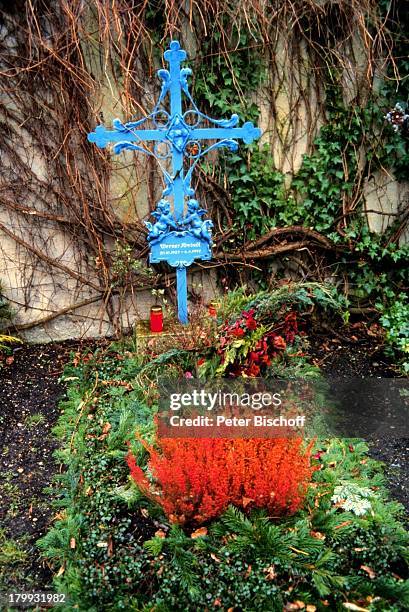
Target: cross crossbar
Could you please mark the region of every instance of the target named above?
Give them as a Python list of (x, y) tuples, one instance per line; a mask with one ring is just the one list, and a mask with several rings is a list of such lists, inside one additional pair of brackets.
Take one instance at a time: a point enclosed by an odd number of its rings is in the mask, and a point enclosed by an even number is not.
[[(96, 127), (95, 131), (89, 134), (88, 139), (90, 142), (94, 143), (100, 148), (106, 148), (110, 143), (135, 142), (141, 142), (158, 141), (163, 142), (167, 140), (167, 133), (165, 129), (161, 128), (148, 130), (144, 129), (136, 130), (132, 128), (127, 128), (126, 131), (120, 132), (113, 130), (109, 130), (101, 125)], [(249, 144), (258, 137), (259, 129), (249, 122), (242, 127), (236, 128), (195, 128), (190, 131), (189, 136), (189, 141), (206, 140), (240, 139), (247, 144)]]

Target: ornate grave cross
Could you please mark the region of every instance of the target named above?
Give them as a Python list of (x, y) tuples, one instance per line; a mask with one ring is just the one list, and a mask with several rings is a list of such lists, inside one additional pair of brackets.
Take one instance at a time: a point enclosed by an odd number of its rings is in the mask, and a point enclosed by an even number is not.
[[(160, 164), (166, 186), (152, 216), (156, 219), (155, 223), (145, 222), (149, 232), (147, 238), (151, 248), (150, 263), (165, 261), (176, 269), (177, 281), (178, 317), (182, 324), (188, 323), (186, 270), (196, 259), (211, 260), (212, 237), (211, 233), (212, 221), (203, 219), (206, 212), (194, 198), (195, 192), (191, 185), (192, 174), (199, 160), (210, 151), (224, 146), (234, 152), (238, 147), (237, 139), (249, 144), (262, 135), (260, 129), (247, 122), (241, 127), (237, 127), (239, 120), (238, 115), (233, 114), (230, 119), (215, 120), (199, 111), (189, 91), (187, 79), (193, 72), (188, 68), (181, 68), (181, 64), (188, 56), (177, 41), (171, 41), (169, 49), (164, 52), (164, 59), (169, 65), (169, 70), (159, 69), (158, 75), (162, 81), (162, 89), (158, 100), (152, 112), (138, 121), (123, 124), (118, 118), (113, 121), (113, 130), (108, 130), (101, 124), (88, 135), (88, 140), (103, 148), (112, 143), (115, 155), (124, 149), (135, 150), (154, 157)], [(172, 160), (172, 175), (161, 165), (166, 160)], [(170, 98), (170, 113), (166, 109), (163, 103), (168, 94)], [(208, 140), (217, 141), (202, 148), (202, 142)], [(166, 196), (173, 196), (173, 212), (170, 203)], [(184, 99), (186, 110), (182, 109), (182, 94)], [(154, 143), (151, 149), (146, 145), (150, 142)], [(188, 199), (185, 212), (185, 197)]]

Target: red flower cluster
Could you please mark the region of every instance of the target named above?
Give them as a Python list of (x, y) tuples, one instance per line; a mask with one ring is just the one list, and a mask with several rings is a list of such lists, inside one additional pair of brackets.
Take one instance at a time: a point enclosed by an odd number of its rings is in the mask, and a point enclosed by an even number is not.
[(171, 521), (179, 523), (201, 523), (220, 515), (231, 504), (246, 510), (253, 508), (265, 508), (273, 515), (292, 514), (300, 508), (314, 469), (310, 462), (311, 445), (304, 449), (302, 439), (160, 439), (158, 451), (141, 440), (150, 455), (149, 468), (155, 482), (151, 484), (140, 467), (136, 463), (135, 458), (130, 451), (127, 458), (132, 477), (140, 489), (150, 498), (159, 503)]
[(293, 343), (298, 332), (299, 332), (296, 314), (295, 312), (291, 312), (286, 315), (284, 322), (283, 331), (285, 338), (288, 343)]
[(249, 352), (240, 372), (249, 376), (255, 377), (260, 375), (263, 366), (269, 366), (273, 358), (277, 356), (279, 350), (282, 350), (286, 348), (286, 343), (283, 337), (274, 332), (270, 332), (257, 342), (253, 350)]
[[(298, 332), (299, 334), (296, 312), (290, 312), (285, 317), (283, 322), (277, 324), (274, 330), (267, 333), (257, 343), (247, 356), (244, 363), (236, 362), (229, 368), (230, 374), (237, 376), (244, 374), (247, 376), (256, 377), (263, 373), (263, 367), (271, 365), (271, 360), (277, 356), (281, 350), (285, 349), (287, 345), (293, 343)], [(256, 329), (258, 324), (254, 317), (256, 311), (252, 309), (242, 313), (242, 317), (236, 321), (233, 325), (227, 326), (221, 339), (221, 347), (219, 351), (223, 358), (224, 353), (231, 339), (243, 337), (247, 331)]]
[(257, 327), (257, 322), (254, 318), (255, 310), (251, 308), (251, 310), (242, 312), (242, 316), (239, 320), (238, 318), (235, 323), (225, 328), (224, 333), (222, 340), (224, 340), (224, 344), (226, 344), (229, 337), (237, 338), (241, 338), (245, 335), (247, 331), (254, 331)]

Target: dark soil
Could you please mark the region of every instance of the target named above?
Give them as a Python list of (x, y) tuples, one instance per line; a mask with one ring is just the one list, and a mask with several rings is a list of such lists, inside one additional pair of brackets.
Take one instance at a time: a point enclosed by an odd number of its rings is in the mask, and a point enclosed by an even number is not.
[(333, 377), (348, 377), (359, 378), (372, 377), (391, 378), (401, 375), (391, 359), (385, 356), (383, 349), (384, 345), (383, 338), (379, 328), (375, 325), (368, 328), (364, 323), (356, 323), (340, 330), (331, 329), (328, 325), (327, 333), (315, 333), (314, 336), (308, 338), (310, 345), (309, 352), (315, 362), (326, 375)]
[(70, 341), (63, 343), (20, 347), (15, 348), (11, 356), (3, 355), (0, 365), (0, 545), (7, 543), (9, 547), (4, 559), (0, 555), (0, 591), (22, 588), (26, 590), (43, 590), (50, 586), (52, 575), (46, 564), (40, 560), (36, 542), (47, 530), (53, 514), (49, 501), (50, 495), (43, 490), (48, 487), (59, 469), (52, 455), (57, 445), (50, 431), (58, 419), (58, 404), (64, 393), (64, 385), (58, 381), (64, 366), (70, 359), (71, 352), (85, 349), (85, 343)]
[[(73, 351), (93, 350), (97, 343), (68, 341), (64, 343), (30, 346), (15, 349), (11, 359), (3, 356), (0, 368), (0, 549), (3, 540), (12, 545), (9, 551), (10, 561), (5, 563), (0, 553), (0, 591), (22, 588), (26, 590), (44, 590), (51, 587), (52, 574), (48, 567), (40, 558), (36, 542), (46, 531), (54, 517), (45, 488), (52, 486), (52, 479), (59, 469), (53, 457), (56, 443), (50, 432), (58, 417), (58, 404), (64, 394), (64, 387), (59, 378)], [(393, 377), (399, 374), (382, 352), (382, 340), (376, 329), (371, 331), (362, 326), (349, 327), (348, 332), (328, 329), (328, 333), (315, 335), (309, 339), (310, 345), (309, 353), (327, 375), (347, 377)], [(407, 489), (409, 469), (409, 439), (404, 439), (373, 441), (371, 455), (386, 462), (391, 495), (409, 509), (409, 497)]]
[(392, 497), (403, 505), (408, 513), (409, 511), (409, 438), (389, 439), (381, 439), (374, 440), (370, 453), (372, 457), (385, 462), (385, 475), (387, 479), (389, 489)]
[[(310, 339), (310, 352), (314, 361), (326, 375), (333, 377), (370, 378), (390, 378), (399, 376), (400, 374), (393, 361), (384, 354), (382, 336), (376, 325), (368, 329), (364, 323), (358, 323), (350, 326), (348, 330), (342, 329), (341, 331), (328, 329), (328, 334), (316, 334)], [(376, 437), (370, 441), (370, 455), (374, 458), (385, 462), (385, 472), (391, 496), (405, 507), (409, 513), (409, 438), (403, 437), (394, 439), (382, 437)]]

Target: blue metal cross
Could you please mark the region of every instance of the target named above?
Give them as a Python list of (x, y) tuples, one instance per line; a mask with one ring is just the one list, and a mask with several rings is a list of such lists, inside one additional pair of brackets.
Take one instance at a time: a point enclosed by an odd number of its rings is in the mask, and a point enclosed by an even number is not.
[[(171, 41), (169, 49), (165, 51), (164, 58), (169, 65), (169, 70), (161, 69), (158, 74), (162, 81), (162, 89), (158, 100), (152, 112), (138, 121), (123, 124), (118, 118), (113, 121), (113, 130), (108, 130), (101, 124), (88, 135), (88, 140), (103, 148), (112, 143), (114, 154), (126, 149), (135, 150), (154, 157), (160, 164), (166, 185), (156, 209), (152, 214), (156, 219), (156, 223), (145, 222), (149, 230), (147, 238), (151, 248), (150, 261), (154, 263), (165, 261), (177, 269), (178, 318), (182, 324), (188, 323), (186, 268), (197, 259), (211, 260), (212, 239), (211, 235), (212, 221), (202, 219), (206, 212), (193, 197), (195, 192), (191, 185), (192, 173), (199, 160), (211, 150), (226, 147), (233, 151), (238, 149), (237, 139), (249, 144), (261, 136), (261, 130), (248, 121), (238, 128), (239, 117), (234, 113), (230, 119), (216, 120), (199, 111), (190, 94), (187, 79), (193, 72), (188, 68), (181, 68), (181, 64), (188, 56), (177, 41)], [(172, 175), (162, 166), (161, 161), (172, 159)], [(170, 114), (162, 104), (167, 94), (170, 98)], [(202, 142), (206, 140), (217, 141), (203, 149)], [(169, 202), (166, 196), (173, 196), (173, 213)], [(147, 146), (148, 142), (154, 142), (152, 149)], [(185, 197), (190, 198), (185, 207)], [(182, 102), (188, 109), (183, 110)]]

